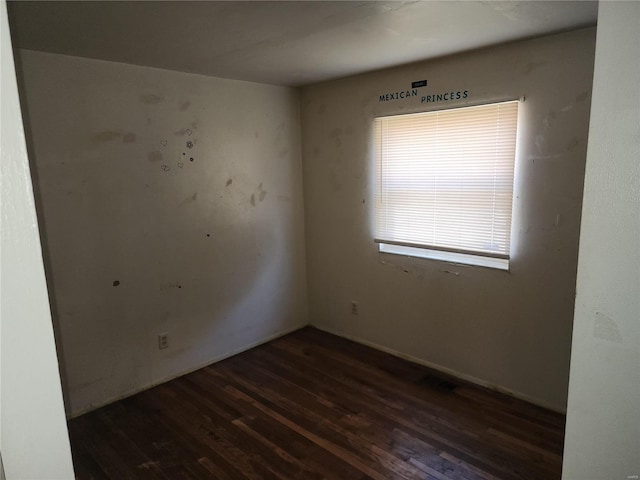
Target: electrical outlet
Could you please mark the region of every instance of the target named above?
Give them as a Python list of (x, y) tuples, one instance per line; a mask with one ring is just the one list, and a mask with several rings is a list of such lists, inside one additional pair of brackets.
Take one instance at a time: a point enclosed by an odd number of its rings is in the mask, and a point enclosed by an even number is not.
[(356, 315), (358, 315), (359, 311), (359, 306), (357, 301), (352, 301), (351, 304), (351, 314)]
[(168, 333), (163, 333), (158, 335), (158, 347), (160, 350), (169, 348)]

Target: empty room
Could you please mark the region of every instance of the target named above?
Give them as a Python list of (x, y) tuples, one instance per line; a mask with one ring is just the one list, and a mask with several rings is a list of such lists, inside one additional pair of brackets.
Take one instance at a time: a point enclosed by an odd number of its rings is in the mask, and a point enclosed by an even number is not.
[(637, 479), (640, 474), (640, 222), (639, 214), (640, 2), (542, 1), (2, 1), (2, 186), (0, 471), (2, 480), (139, 479), (407, 479), (452, 480)]

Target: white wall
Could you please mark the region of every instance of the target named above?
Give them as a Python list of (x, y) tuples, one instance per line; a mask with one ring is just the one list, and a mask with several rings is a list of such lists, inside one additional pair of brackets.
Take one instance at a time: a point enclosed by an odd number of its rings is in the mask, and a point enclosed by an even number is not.
[(569, 391), (569, 399), (563, 471), (563, 480), (639, 478), (640, 472), (640, 92), (640, 2), (600, 2), (599, 11), (592, 108), (584, 196)]
[(0, 405), (0, 472), (3, 467), (8, 479), (52, 480), (74, 478), (62, 397), (38, 228), (25, 142), (6, 12), (6, 3), (2, 0), (0, 4), (1, 116), (0, 145), (1, 153), (0, 196), (1, 200), (0, 315), (0, 374), (1, 382)]
[[(45, 226), (48, 274), (55, 297), (55, 319), (63, 361), (68, 411), (74, 415), (175, 376), (307, 324), (307, 313), (298, 93), (292, 89), (30, 51), (21, 51), (21, 62), (38, 192)], [(157, 334), (168, 332), (170, 348), (158, 350)]]
[[(306, 87), (301, 92), (310, 321), (317, 327), (368, 343), (487, 385), (499, 387), (539, 404), (563, 411), (566, 402), (583, 175), (587, 140), (595, 29), (586, 30), (507, 45)], [(372, 120), (377, 116), (522, 97), (527, 96), (521, 108), (511, 272), (506, 272), (378, 253), (373, 241), (370, 217), (372, 205)], [(385, 93), (411, 90), (411, 82), (428, 79), (428, 86), (419, 90), (419, 96), (383, 102), (378, 98)], [(468, 90), (467, 100), (421, 104), (421, 95)], [(359, 301), (360, 315), (350, 314), (350, 300)]]

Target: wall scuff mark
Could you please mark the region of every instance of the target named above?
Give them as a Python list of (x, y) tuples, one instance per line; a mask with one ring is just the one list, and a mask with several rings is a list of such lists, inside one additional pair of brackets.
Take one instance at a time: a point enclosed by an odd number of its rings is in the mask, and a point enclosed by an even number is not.
[(596, 312), (594, 319), (593, 334), (594, 338), (597, 338), (611, 342), (621, 344), (623, 343), (623, 338), (620, 333), (618, 325), (616, 321), (601, 312)]
[(164, 101), (164, 98), (158, 95), (152, 94), (147, 94), (145, 95), (141, 95), (139, 98), (141, 103), (148, 105), (155, 105), (160, 103)]
[(104, 131), (98, 133), (93, 136), (93, 141), (97, 143), (101, 143), (113, 141), (122, 136), (122, 132), (112, 131)]
[(136, 140), (136, 134), (134, 133), (128, 133), (123, 136), (123, 143), (134, 143)]

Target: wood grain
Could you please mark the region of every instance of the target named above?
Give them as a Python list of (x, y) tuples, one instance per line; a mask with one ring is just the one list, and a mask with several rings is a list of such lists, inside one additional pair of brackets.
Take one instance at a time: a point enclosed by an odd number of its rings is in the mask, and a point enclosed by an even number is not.
[(560, 479), (565, 416), (443, 375), (429, 369), (312, 328), (304, 329), (70, 421), (69, 426), (76, 477), (83, 480), (164, 479), (220, 479), (335, 480), (339, 479), (520, 480)]

